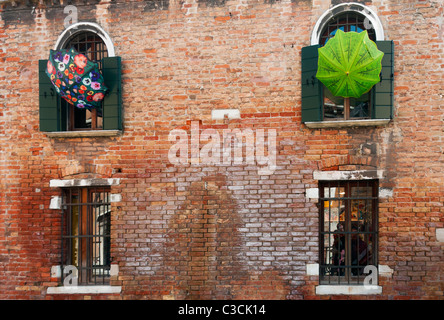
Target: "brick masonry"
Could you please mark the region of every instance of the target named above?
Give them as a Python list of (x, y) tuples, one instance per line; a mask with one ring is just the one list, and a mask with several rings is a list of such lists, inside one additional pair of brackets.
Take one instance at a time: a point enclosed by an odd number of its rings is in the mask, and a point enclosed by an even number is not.
[[(390, 196), (379, 201), (380, 263), (393, 269), (393, 276), (379, 279), (384, 292), (377, 296), (358, 296), (371, 299), (443, 299), (443, 243), (436, 239), (437, 230), (444, 227), (443, 140), (444, 103), (443, 6), (439, 1), (372, 0), (364, 2), (377, 13), (383, 24), (386, 38), (395, 42), (395, 119), (384, 127), (309, 129), (301, 124), (300, 72), (300, 48), (309, 45), (311, 31), (318, 18), (331, 7), (330, 1), (308, 0), (257, 1), (253, 0), (119, 1), (72, 1), (78, 8), (79, 20), (96, 22), (111, 36), (117, 55), (122, 57), (123, 77), (124, 134), (114, 137), (51, 138), (39, 131), (38, 86), (38, 59), (45, 59), (64, 28), (64, 3), (52, 4), (48, 1), (26, 4), (19, 1), (0, 2), (0, 170), (1, 188), (0, 217), (0, 299), (297, 299), (358, 298), (354, 296), (316, 296), (317, 276), (307, 275), (306, 265), (318, 262), (318, 211), (316, 200), (305, 197), (306, 189), (318, 187), (313, 171), (378, 169), (385, 172), (379, 186), (391, 190)], [(112, 278), (112, 284), (122, 286), (121, 294), (99, 295), (48, 295), (46, 289), (59, 283), (51, 275), (51, 267), (60, 264), (60, 214), (49, 208), (51, 197), (60, 195), (60, 190), (49, 187), (51, 179), (120, 178), (120, 185), (112, 187), (112, 193), (121, 194), (121, 201), (112, 204), (112, 263), (119, 265), (119, 274)], [(276, 169), (272, 175), (259, 175), (256, 165), (198, 165), (173, 166), (166, 157), (172, 144), (167, 138), (171, 130), (179, 128), (190, 132), (192, 121), (200, 121), (200, 129), (276, 129)], [(211, 120), (211, 112), (216, 109), (239, 109), (240, 119)]]

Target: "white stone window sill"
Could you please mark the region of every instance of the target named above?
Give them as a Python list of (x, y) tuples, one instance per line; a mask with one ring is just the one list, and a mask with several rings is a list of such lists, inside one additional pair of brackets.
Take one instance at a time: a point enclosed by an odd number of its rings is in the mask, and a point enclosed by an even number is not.
[(327, 121), (309, 122), (305, 122), (305, 125), (309, 128), (332, 128), (355, 127), (378, 126), (387, 125), (390, 121), (390, 119), (360, 119), (358, 120), (347, 120)]
[(47, 294), (115, 294), (121, 292), (121, 286), (97, 285), (99, 286), (71, 286), (49, 287), (47, 290)]
[(362, 285), (320, 285), (316, 287), (316, 294), (319, 295), (365, 295), (382, 294), (382, 287), (377, 285), (366, 285), (368, 286)]
[(55, 138), (68, 138), (89, 137), (106, 137), (117, 136), (121, 134), (123, 132), (120, 130), (83, 130), (81, 131), (64, 131), (48, 132), (44, 132), (48, 137)]

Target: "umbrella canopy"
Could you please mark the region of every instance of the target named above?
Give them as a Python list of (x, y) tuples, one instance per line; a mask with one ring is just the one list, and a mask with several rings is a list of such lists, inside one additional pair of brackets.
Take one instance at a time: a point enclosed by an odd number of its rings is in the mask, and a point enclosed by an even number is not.
[(333, 95), (348, 98), (352, 97), (358, 98), (363, 94), (369, 91), (374, 85), (380, 81), (380, 73), (382, 68), (381, 61), (383, 57), (383, 52), (379, 51), (375, 43), (369, 38), (366, 30), (360, 33), (354, 32), (344, 32), (338, 29), (334, 37), (329, 40), (324, 47), (318, 49), (319, 54), (318, 63), (318, 70), (316, 76), (332, 93)]
[(48, 59), (46, 72), (59, 95), (69, 103), (79, 108), (89, 108), (99, 107), (108, 89), (105, 85), (97, 63), (91, 61), (84, 55), (79, 53), (73, 48), (69, 50), (50, 50), (49, 61)]

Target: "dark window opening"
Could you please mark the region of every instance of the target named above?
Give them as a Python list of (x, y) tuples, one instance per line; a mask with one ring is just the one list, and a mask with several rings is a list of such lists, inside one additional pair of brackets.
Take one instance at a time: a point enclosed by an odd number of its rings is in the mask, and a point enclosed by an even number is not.
[(320, 206), (321, 210), (320, 219), (320, 284), (338, 285), (363, 284), (365, 276), (364, 269), (366, 265), (378, 266), (378, 223), (377, 219), (378, 197), (378, 180), (369, 180), (367, 181), (329, 181), (320, 183)]
[[(109, 284), (110, 258), (110, 215), (111, 209), (109, 188), (70, 188), (63, 190), (62, 221), (62, 270), (67, 266), (73, 266), (77, 268), (78, 283), (84, 285), (105, 284)], [(66, 275), (62, 275), (62, 283)]]
[[(68, 120), (67, 125), (69, 131), (78, 130), (99, 130), (103, 129), (103, 101), (100, 107), (91, 109), (91, 110), (78, 108), (68, 103), (63, 99), (61, 99), (62, 106), (62, 110), (65, 110), (64, 113)], [(78, 52), (84, 54), (90, 60), (98, 63), (100, 71), (102, 71), (102, 59), (108, 56), (108, 52), (106, 46), (101, 37), (94, 33), (89, 31), (83, 31), (73, 36), (64, 46), (67, 49), (73, 48)]]
[[(351, 98), (345, 99), (342, 97), (336, 97), (322, 84), (323, 92), (323, 98), (324, 120), (337, 120), (360, 119), (371, 119), (371, 101), (373, 89), (363, 95), (359, 98)], [(369, 37), (372, 41), (376, 41), (375, 29), (371, 28), (366, 29), (365, 16), (355, 12), (345, 12), (334, 17), (328, 22), (321, 34), (319, 42), (320, 46), (324, 46), (330, 38), (334, 37), (337, 30), (340, 29), (345, 32), (353, 31), (358, 33), (367, 30)]]

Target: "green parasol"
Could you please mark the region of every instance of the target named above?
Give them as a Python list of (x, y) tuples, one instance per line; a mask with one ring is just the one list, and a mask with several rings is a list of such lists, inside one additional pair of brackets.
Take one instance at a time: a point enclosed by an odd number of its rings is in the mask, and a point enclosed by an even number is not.
[(331, 92), (335, 96), (347, 98), (353, 97), (358, 98), (363, 94), (369, 91), (374, 85), (380, 81), (380, 73), (382, 68), (381, 61), (383, 57), (383, 52), (379, 51), (375, 43), (369, 38), (366, 30), (360, 33), (354, 32), (344, 32), (338, 29), (334, 37), (329, 40), (324, 47), (318, 49), (319, 54), (318, 63), (318, 70), (316, 76)]

